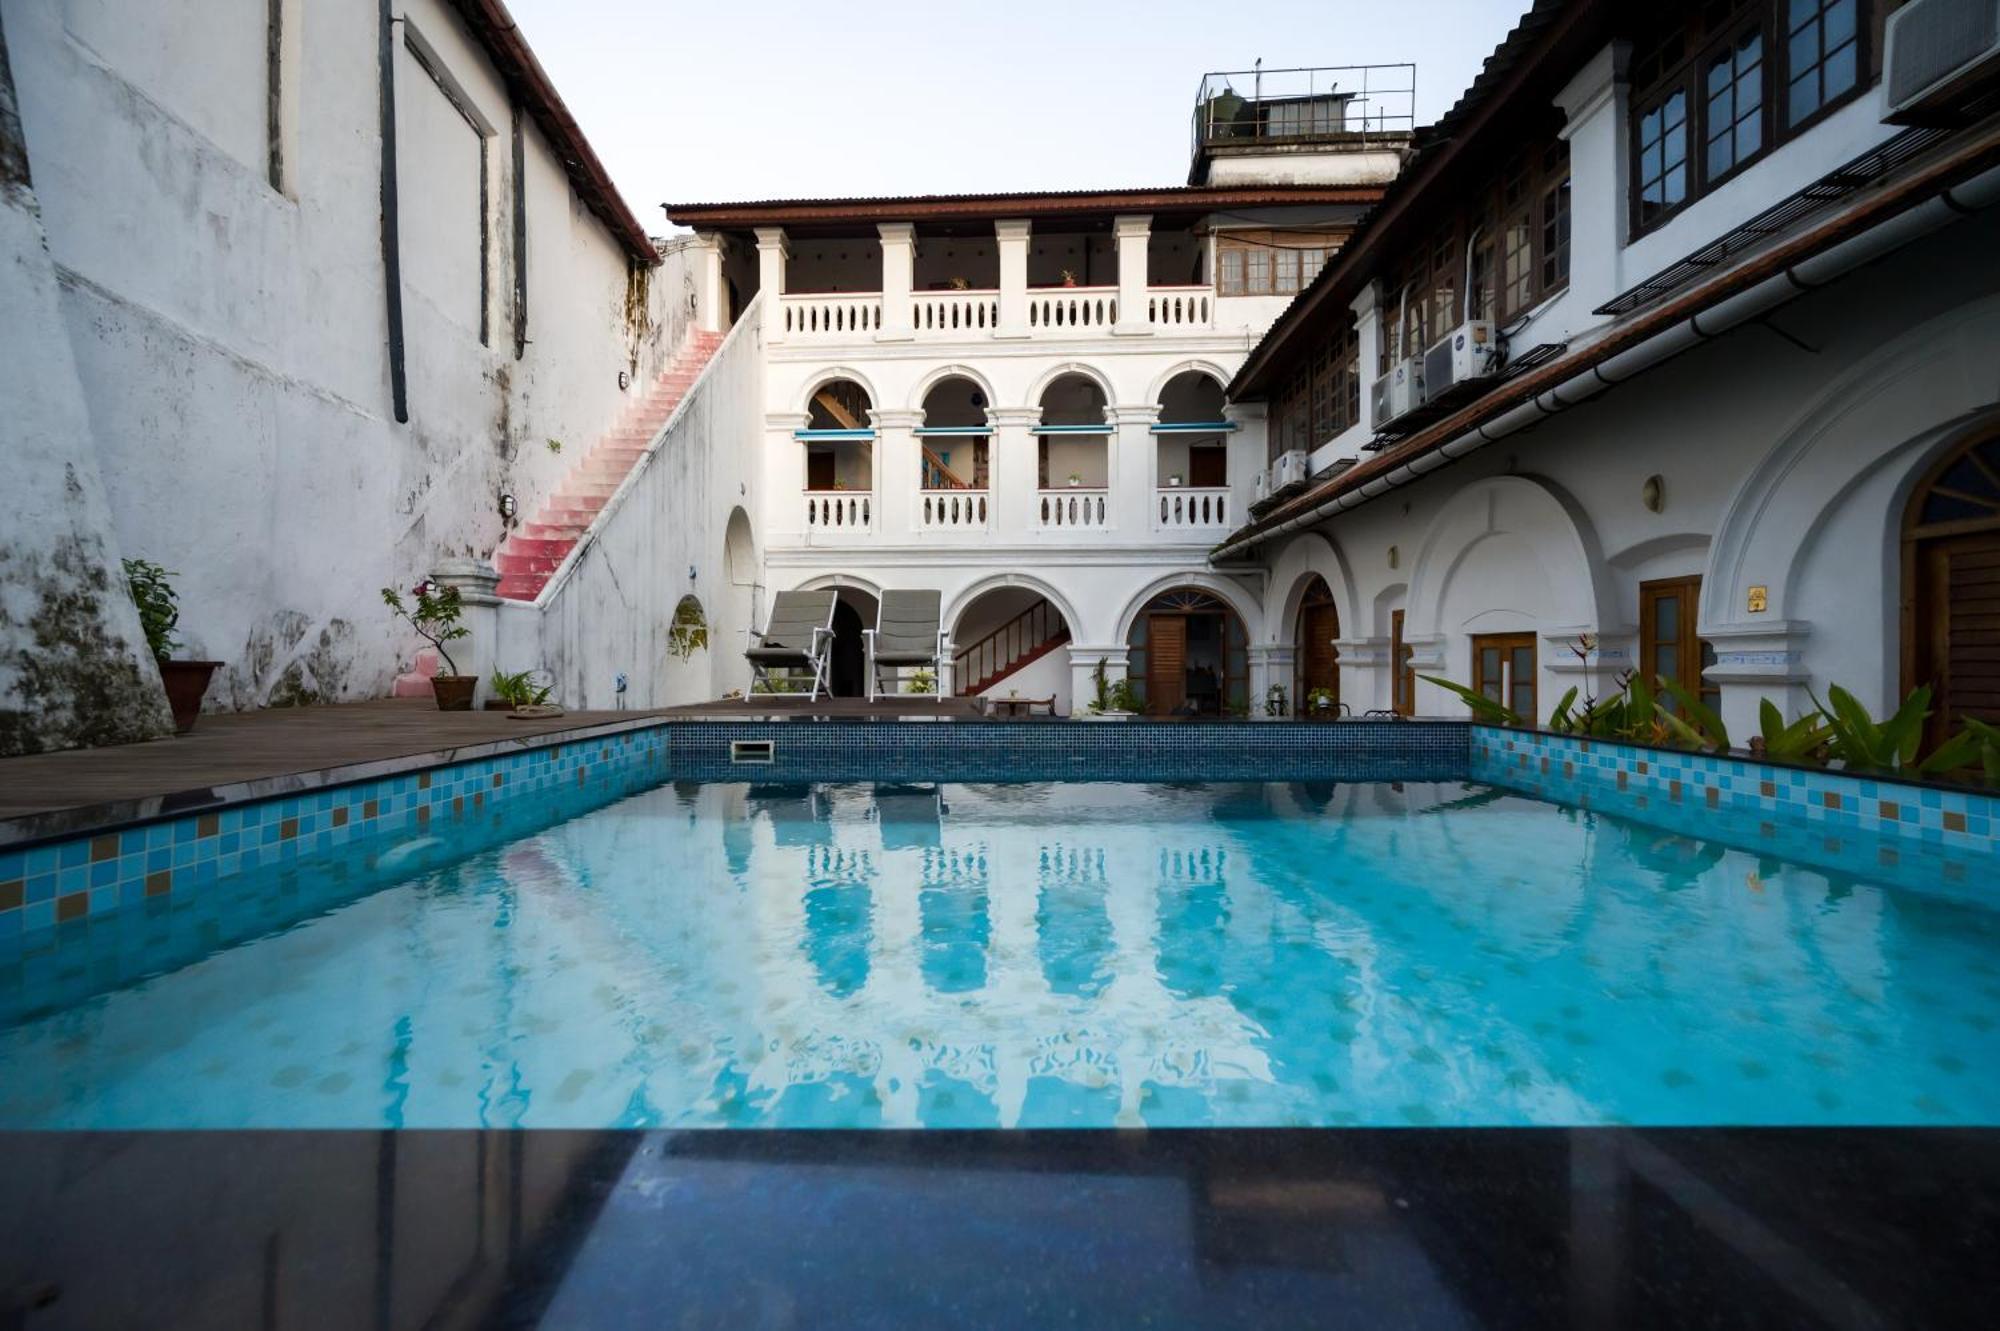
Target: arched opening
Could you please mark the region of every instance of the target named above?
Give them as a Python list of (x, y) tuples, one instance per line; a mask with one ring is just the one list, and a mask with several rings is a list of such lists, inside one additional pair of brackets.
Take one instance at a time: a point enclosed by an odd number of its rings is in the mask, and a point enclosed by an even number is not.
[(1903, 682), (1906, 690), (1927, 684), (1933, 691), (1928, 740), (1935, 745), (1957, 728), (1965, 716), (2000, 724), (2000, 429), (1990, 429), (1960, 446), (1935, 465), (1918, 485), (1906, 508), (1903, 535)]
[(986, 417), (989, 404), (984, 388), (968, 377), (956, 375), (942, 379), (928, 390), (922, 402), (923, 422), (917, 430), (920, 454), (922, 500), (919, 505), (919, 523), (927, 529), (984, 529), (987, 523), (990, 480), (990, 428)]
[[(1230, 423), (1225, 419), (1223, 387), (1207, 373), (1191, 369), (1172, 377), (1160, 392), (1160, 418), (1155, 426), (1157, 479), (1162, 521), (1168, 525), (1188, 525), (1189, 491), (1225, 491), (1228, 485), (1227, 442)], [(1212, 525), (1225, 520), (1221, 515), (1197, 525)]]
[(1027, 586), (1001, 586), (985, 591), (967, 603), (952, 626), (953, 688), (959, 696), (1046, 700), (1052, 714), (1067, 715), (1072, 710), (1068, 645), (1073, 632), (1061, 609), (1038, 589)]
[(718, 696), (733, 688), (748, 689), (748, 671), (742, 656), (748, 629), (757, 622), (759, 611), (759, 575), (750, 521), (746, 511), (740, 506), (731, 511), (725, 529), (722, 554), (725, 594), (714, 607), (715, 615), (710, 634), (725, 647), (711, 653), (711, 696)]
[[(870, 414), (873, 404), (866, 390), (852, 379), (836, 378), (815, 388), (809, 403), (807, 427), (798, 434), (806, 450), (806, 489), (808, 493), (826, 495), (842, 492), (870, 492), (873, 487), (873, 444), (875, 435)], [(834, 520), (838, 505), (821, 505), (829, 515), (828, 525), (838, 525)]]
[(840, 586), (835, 589), (837, 594), (832, 626), (834, 634), (829, 663), (829, 694), (835, 697), (866, 697), (866, 657), (863, 631), (875, 627), (878, 616), (877, 596), (862, 588), (853, 586)]
[(1080, 373), (1066, 373), (1053, 380), (1040, 396), (1041, 419), (1036, 431), (1038, 438), (1038, 483), (1041, 495), (1037, 510), (1040, 523), (1044, 527), (1103, 526), (1107, 520), (1108, 442), (1111, 431), (1104, 389), (1093, 379)]
[(1147, 716), (1206, 716), (1239, 715), (1247, 712), (1248, 676), (1248, 640), (1244, 624), (1227, 602), (1200, 588), (1175, 588), (1156, 596), (1137, 614), (1128, 633), (1128, 676)]
[(1339, 658), (1333, 641), (1340, 636), (1338, 613), (1331, 588), (1319, 574), (1312, 575), (1304, 591), (1295, 620), (1294, 690), (1293, 703), (1296, 715), (1309, 719), (1334, 719), (1340, 711)]

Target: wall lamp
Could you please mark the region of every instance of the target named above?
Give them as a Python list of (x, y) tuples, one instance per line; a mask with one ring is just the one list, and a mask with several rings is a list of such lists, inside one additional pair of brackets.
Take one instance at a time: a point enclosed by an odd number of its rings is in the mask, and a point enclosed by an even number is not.
[(518, 508), (518, 503), (515, 495), (510, 492), (501, 492), (498, 499), (499, 512), (504, 520), (511, 521), (515, 518)]

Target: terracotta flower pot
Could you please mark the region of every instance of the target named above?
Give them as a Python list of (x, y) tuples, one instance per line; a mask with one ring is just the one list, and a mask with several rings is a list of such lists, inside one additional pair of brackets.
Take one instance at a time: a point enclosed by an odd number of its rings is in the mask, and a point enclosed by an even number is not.
[(177, 733), (185, 734), (192, 730), (199, 716), (201, 702), (213, 674), (224, 663), (217, 661), (179, 661), (164, 660), (157, 662), (172, 713)]
[(437, 675), (432, 678), (432, 687), (439, 711), (471, 711), (479, 677), (471, 675)]

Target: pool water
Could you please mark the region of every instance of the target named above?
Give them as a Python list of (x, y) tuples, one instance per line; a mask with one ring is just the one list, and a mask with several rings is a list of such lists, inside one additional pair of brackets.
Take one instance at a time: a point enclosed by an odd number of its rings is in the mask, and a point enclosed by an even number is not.
[(2000, 912), (1972, 896), (1894, 887), (1468, 784), (682, 785), (660, 786), (523, 839), (338, 903), (284, 929), (0, 1031), (0, 1128), (379, 1127), (946, 1127), (1394, 1125), (2000, 1124)]

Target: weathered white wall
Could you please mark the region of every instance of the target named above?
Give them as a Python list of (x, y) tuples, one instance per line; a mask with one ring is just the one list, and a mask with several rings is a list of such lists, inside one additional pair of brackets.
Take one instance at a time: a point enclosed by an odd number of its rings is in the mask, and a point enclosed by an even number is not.
[(80, 385), (67, 339), (27, 333), (59, 326), (56, 273), (46, 246), (15, 111), (5, 27), (0, 24), (0, 327), (10, 330), (0, 369), (0, 455), (6, 458), (7, 510), (0, 532), (0, 756), (161, 737), (173, 729), (157, 671), (147, 654), (136, 611), (127, 594)]
[[(733, 329), (655, 447), (615, 497), (566, 572), (550, 582), (539, 605), (503, 605), (499, 665), (506, 670), (545, 669), (554, 677), (559, 698), (574, 708), (645, 708), (700, 701), (749, 684), (742, 634), (756, 596), (743, 581), (746, 563), (755, 568), (757, 534), (738, 529), (738, 547), (730, 550), (732, 517), (760, 484), (763, 371), (758, 319), (743, 319)], [(667, 644), (672, 613), (687, 594), (700, 599), (712, 626), (706, 651), (686, 664), (673, 657)], [(614, 685), (620, 673), (628, 680), (623, 696)]]
[(479, 343), (478, 269), (477, 178), (464, 175), (478, 142), (397, 40), (409, 422), (391, 416), (380, 217), (376, 12), (368, 4), (287, 6), (299, 30), (286, 78), (301, 91), (282, 190), (272, 188), (265, 165), (265, 4), (203, 6), (198, 17), (135, 0), (0, 0), (15, 53), (26, 139), (37, 172), (68, 332), (105, 475), (114, 529), (124, 550), (179, 570), (189, 652), (225, 660), (208, 705), (231, 707), (380, 694), (415, 646), (385, 618), (375, 588), (410, 584), (447, 556), (488, 556), (504, 534), (497, 495), (510, 490), (527, 517), (632, 397), (617, 384), (620, 369), (646, 384), (680, 340), (690, 317), (678, 275), (631, 269), (621, 247), (572, 193), (557, 158), (530, 121), (526, 125), (528, 347), (514, 358), (511, 109), (502, 86), (442, 0), (410, 0), (400, 7), (488, 122), (487, 346)]

